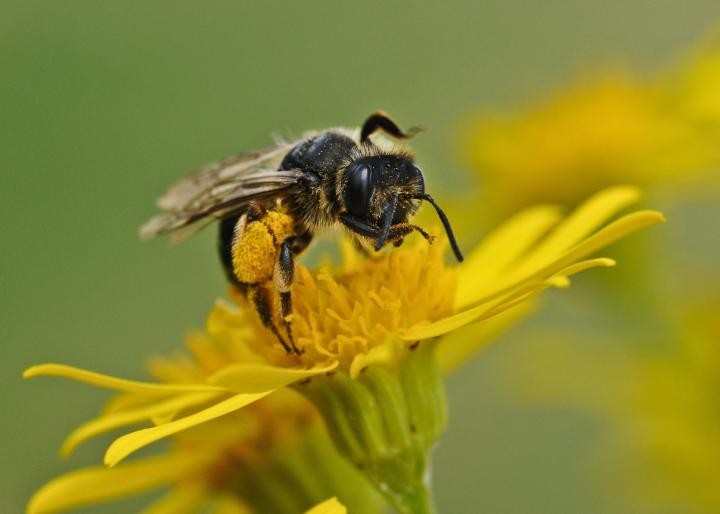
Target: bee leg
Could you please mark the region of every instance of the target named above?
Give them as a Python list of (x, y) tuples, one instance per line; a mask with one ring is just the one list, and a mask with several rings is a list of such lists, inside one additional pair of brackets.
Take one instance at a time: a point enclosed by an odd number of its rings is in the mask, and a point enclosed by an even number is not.
[(248, 284), (247, 295), (249, 300), (253, 305), (260, 318), (263, 325), (267, 328), (271, 330), (287, 353), (295, 353), (283, 338), (272, 319), (272, 303), (267, 291), (262, 284)]
[[(341, 213), (339, 216), (340, 222), (347, 228), (360, 236), (376, 241), (380, 236), (382, 232), (380, 228), (369, 224), (365, 221), (346, 213)], [(423, 229), (416, 225), (405, 223), (391, 225), (388, 232), (387, 241), (395, 244), (403, 239), (414, 231), (419, 232), (430, 244), (434, 238)]]
[(430, 243), (434, 241), (434, 236), (430, 235), (422, 228), (417, 225), (405, 223), (392, 225), (389, 232), (388, 239), (393, 242), (396, 247), (401, 245), (405, 236), (413, 231), (420, 233), (424, 239)]
[(281, 318), (292, 350), (297, 356), (302, 353), (295, 344), (289, 317), (292, 313), (292, 296), (291, 289), (294, 273), (294, 265), (293, 252), (291, 248), (291, 237), (281, 243), (279, 255), (278, 259), (275, 264), (274, 274), (274, 285), (280, 296)]
[(244, 214), (237, 216), (232, 216), (221, 220), (219, 224), (219, 230), (217, 244), (218, 252), (224, 273), (229, 283), (235, 287), (240, 289), (241, 283), (236, 276), (233, 264), (233, 245), (241, 238), (248, 223), (254, 221), (261, 219), (265, 215), (265, 210), (262, 205), (252, 201)]
[(362, 126), (360, 136), (360, 141), (365, 144), (370, 144), (369, 136), (379, 129), (383, 130), (384, 132), (397, 139), (407, 139), (412, 137), (423, 130), (421, 127), (412, 127), (405, 133), (385, 112), (379, 111), (370, 115), (365, 121)]
[(356, 234), (368, 238), (373, 239), (378, 237), (381, 231), (379, 227), (367, 223), (366, 221), (356, 217), (346, 212), (342, 212), (339, 216), (340, 222), (347, 228)]

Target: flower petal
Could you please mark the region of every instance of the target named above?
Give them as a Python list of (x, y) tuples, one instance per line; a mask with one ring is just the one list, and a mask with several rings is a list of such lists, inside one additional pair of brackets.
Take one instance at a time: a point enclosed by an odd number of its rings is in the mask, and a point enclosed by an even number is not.
[(412, 327), (401, 334), (401, 338), (408, 341), (421, 340), (439, 336), (453, 331), (467, 324), (483, 320), (499, 314), (524, 301), (530, 297), (549, 287), (567, 287), (567, 282), (566, 278), (575, 273), (599, 266), (611, 266), (616, 263), (611, 259), (597, 258), (575, 263), (559, 270), (554, 274), (542, 281), (526, 282), (502, 295), (498, 296), (491, 302), (485, 302), (437, 321), (429, 324)]
[(586, 201), (579, 207), (545, 239), (541, 242), (524, 263), (529, 268), (535, 267), (539, 263), (546, 263), (573, 246), (603, 224), (616, 213), (631, 204), (637, 202), (641, 195), (640, 189), (630, 186), (618, 186), (606, 189), (596, 194)]
[(516, 289), (521, 284), (536, 281), (546, 281), (564, 268), (570, 265), (625, 236), (642, 228), (663, 222), (665, 218), (661, 213), (654, 211), (639, 211), (627, 215), (611, 223), (555, 259), (544, 267), (537, 270), (528, 277), (525, 271), (521, 276), (515, 273), (501, 284), (497, 284), (498, 288), (479, 298), (465, 308), (481, 305), (495, 298), (501, 297)]
[(204, 488), (198, 485), (191, 485), (186, 484), (174, 488), (168, 493), (149, 507), (141, 512), (144, 514), (186, 514), (198, 512), (208, 499), (208, 491)]
[[(461, 272), (455, 304), (458, 309), (477, 304), (520, 281), (540, 277), (543, 269), (559, 258), (596, 228), (602, 224), (616, 212), (637, 200), (640, 194), (636, 188), (628, 186), (619, 186), (602, 191), (583, 204), (534, 249), (525, 257), (513, 262), (507, 273), (502, 273), (502, 269), (496, 269), (493, 264), (494, 257), (490, 254), (485, 255), (488, 262), (488, 271), (483, 271), (483, 262), (479, 261), (464, 271), (464, 263), (461, 267)], [(518, 243), (510, 237), (504, 240), (504, 246), (511, 247)], [(523, 233), (518, 227), (516, 236), (522, 241)], [(501, 254), (508, 251), (498, 247), (495, 251)], [(532, 232), (535, 241), (542, 232)], [(528, 245), (523, 241), (522, 252), (527, 251)], [(542, 216), (538, 216), (536, 223), (540, 223)], [(548, 224), (550, 219), (549, 214), (545, 214)]]
[(437, 357), (438, 365), (444, 374), (448, 375), (480, 350), (497, 339), (497, 337), (511, 327), (517, 324), (519, 320), (527, 316), (535, 307), (536, 302), (526, 301), (515, 307), (486, 320), (482, 323), (477, 323), (461, 331), (454, 332), (438, 340)]
[(399, 354), (405, 349), (405, 345), (394, 339), (391, 339), (373, 347), (367, 353), (358, 353), (354, 358), (350, 366), (349, 373), (352, 379), (356, 379), (366, 367), (376, 364), (388, 364), (397, 360)]
[(566, 277), (595, 267), (612, 267), (616, 265), (616, 261), (608, 258), (596, 258), (582, 261), (569, 266), (558, 272), (555, 276)]
[(308, 369), (285, 368), (264, 364), (253, 363), (239, 364), (228, 366), (209, 378), (208, 383), (236, 393), (258, 393), (276, 389), (297, 381), (334, 370), (338, 365), (338, 361)]
[(179, 393), (196, 392), (223, 392), (222, 388), (201, 384), (163, 384), (133, 381), (110, 376), (61, 364), (43, 364), (30, 367), (23, 372), (24, 379), (40, 376), (52, 376), (68, 378), (100, 387), (146, 395), (171, 395)]
[(66, 439), (63, 444), (60, 452), (63, 457), (69, 456), (80, 444), (89, 439), (105, 432), (121, 427), (151, 419), (162, 414), (173, 413), (187, 407), (204, 403), (217, 397), (218, 393), (191, 393), (165, 399), (150, 405), (132, 409), (115, 412), (100, 416), (83, 424), (74, 430)]
[(533, 274), (535, 278), (552, 274), (558, 274), (561, 270), (607, 246), (633, 232), (645, 227), (664, 222), (665, 218), (661, 213), (654, 211), (638, 211), (622, 217), (604, 227), (566, 252), (543, 268)]
[(305, 514), (347, 514), (347, 509), (335, 498), (331, 498), (305, 512)]
[(411, 327), (400, 334), (401, 339), (408, 341), (415, 341), (428, 339), (440, 336), (453, 331), (468, 324), (485, 318), (489, 312), (494, 312), (495, 308), (517, 298), (521, 298), (525, 299), (528, 295), (536, 293), (553, 285), (546, 281), (527, 283), (524, 287), (519, 289), (511, 294), (495, 300), (495, 302), (486, 302), (428, 324), (418, 325)]
[(154, 442), (184, 430), (240, 409), (268, 395), (274, 391), (267, 391), (259, 394), (239, 394), (196, 413), (176, 420), (169, 423), (141, 430), (127, 434), (115, 440), (108, 449), (105, 455), (105, 465), (113, 466), (135, 451)]
[(485, 238), (483, 242), (470, 254), (459, 268), (459, 278), (455, 304), (458, 309), (470, 303), (482, 292), (478, 290), (478, 284), (486, 284), (490, 281), (495, 282), (498, 275), (524, 253), (543, 235), (561, 219), (559, 208), (552, 206), (540, 206), (527, 209), (513, 217)]
[(41, 514), (59, 512), (82, 506), (108, 501), (162, 486), (177, 481), (197, 467), (205, 463), (206, 458), (201, 455), (170, 454), (136, 461), (111, 469), (101, 466), (85, 468), (57, 477), (45, 485), (32, 496), (27, 508), (27, 514)]

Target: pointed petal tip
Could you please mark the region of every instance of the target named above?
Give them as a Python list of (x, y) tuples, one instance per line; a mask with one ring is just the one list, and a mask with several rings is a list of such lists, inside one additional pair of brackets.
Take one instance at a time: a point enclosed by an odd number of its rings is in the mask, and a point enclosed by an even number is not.
[(605, 267), (613, 267), (617, 265), (617, 263), (614, 259), (608, 258), (595, 258), (597, 259), (593, 259), (594, 265), (594, 266)]
[(599, 191), (594, 195), (590, 197), (591, 199), (598, 198), (619, 197), (624, 199), (628, 204), (637, 202), (643, 198), (644, 194), (643, 190), (636, 186), (628, 184), (620, 184), (606, 188)]
[(79, 445), (81, 441), (76, 440), (74, 436), (75, 432), (73, 432), (64, 440), (58, 452), (59, 457), (64, 460), (69, 458), (74, 453), (76, 449)]
[(113, 468), (121, 459), (116, 458), (115, 454), (110, 454), (110, 452), (112, 447), (110, 447), (106, 452), (103, 459), (103, 464), (108, 468)]
[(47, 363), (30, 366), (23, 371), (21, 375), (23, 379), (28, 379), (33, 378), (39, 376), (46, 376), (52, 374), (48, 372), (54, 367), (59, 365), (56, 364)]
[(664, 213), (658, 211), (650, 210), (640, 210), (625, 216), (636, 216), (639, 218), (644, 219), (647, 223), (649, 225), (661, 223), (666, 223), (667, 219)]

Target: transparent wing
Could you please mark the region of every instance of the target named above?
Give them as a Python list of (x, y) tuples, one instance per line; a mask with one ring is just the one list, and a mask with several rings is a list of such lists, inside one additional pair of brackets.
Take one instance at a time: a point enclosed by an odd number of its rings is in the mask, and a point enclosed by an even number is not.
[(205, 166), (193, 174), (177, 182), (162, 196), (158, 199), (157, 204), (164, 212), (152, 218), (141, 227), (139, 231), (140, 238), (147, 239), (171, 232), (176, 232), (173, 242), (184, 239), (213, 221), (241, 211), (252, 201), (271, 199), (290, 193), (296, 188), (302, 174), (299, 170), (278, 171), (279, 164), (284, 156), (298, 141), (279, 143), (275, 145), (259, 149), (251, 150)]

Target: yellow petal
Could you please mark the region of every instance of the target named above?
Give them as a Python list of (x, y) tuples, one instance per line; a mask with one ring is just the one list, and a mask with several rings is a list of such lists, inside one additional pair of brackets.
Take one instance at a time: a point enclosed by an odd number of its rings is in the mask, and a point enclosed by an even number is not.
[(208, 383), (236, 393), (258, 393), (276, 389), (297, 381), (334, 370), (338, 365), (338, 361), (322, 366), (316, 366), (310, 369), (302, 369), (286, 368), (263, 364), (252, 363), (231, 365), (223, 369), (208, 379)]
[(358, 353), (352, 361), (349, 371), (351, 378), (356, 379), (366, 367), (376, 364), (387, 364), (397, 360), (397, 356), (405, 349), (405, 344), (393, 339), (391, 339), (371, 348), (367, 353)]
[(518, 323), (522, 318), (526, 317), (534, 310), (536, 302), (528, 301), (486, 320), (482, 323), (478, 323), (459, 331), (454, 332), (438, 341), (437, 358), (438, 365), (444, 374), (449, 374), (479, 351), (497, 339), (499, 335)]
[(66, 438), (61, 449), (61, 456), (68, 457), (78, 445), (91, 438), (108, 431), (121, 427), (151, 419), (156, 416), (168, 413), (174, 413), (184, 408), (204, 403), (218, 397), (217, 393), (190, 393), (166, 399), (150, 405), (103, 415), (87, 422), (76, 429)]
[(635, 231), (665, 221), (664, 217), (661, 213), (653, 211), (639, 211), (623, 217), (611, 223), (583, 241), (542, 268), (529, 275), (519, 276), (515, 274), (509, 279), (498, 285), (496, 289), (479, 298), (472, 304), (464, 307), (474, 307), (503, 296), (514, 290), (521, 284), (536, 281), (546, 281), (564, 268), (573, 264), (583, 258)]
[(73, 367), (59, 364), (43, 364), (30, 367), (22, 373), (24, 379), (40, 376), (52, 376), (68, 378), (100, 387), (146, 395), (168, 395), (191, 392), (223, 392), (223, 388), (201, 384), (163, 384), (142, 382), (123, 379)]
[(422, 325), (418, 325), (411, 327), (400, 334), (401, 339), (408, 341), (415, 341), (428, 339), (440, 336), (453, 331), (468, 324), (486, 318), (488, 313), (493, 312), (495, 308), (519, 297), (525, 298), (530, 294), (538, 292), (551, 286), (546, 280), (541, 282), (535, 282), (526, 284), (523, 288), (519, 288), (511, 294), (495, 300), (494, 302), (486, 302), (444, 318), (432, 323)]
[(458, 309), (470, 303), (484, 291), (476, 285), (496, 281), (496, 277), (522, 255), (544, 234), (560, 220), (559, 208), (552, 206), (540, 206), (527, 209), (510, 219), (483, 240), (477, 248), (470, 254), (459, 268), (459, 278), (455, 304)]
[(263, 393), (253, 394), (239, 394), (201, 411), (166, 424), (137, 431), (123, 436), (115, 440), (108, 449), (104, 460), (106, 465), (113, 466), (132, 453), (154, 442), (202, 423), (206, 422), (242, 408), (270, 394), (272, 390)]
[(27, 507), (27, 514), (40, 514), (60, 512), (79, 507), (108, 501), (134, 494), (177, 481), (205, 462), (205, 458), (200, 455), (191, 456), (178, 454), (171, 454), (132, 462), (112, 469), (100, 466), (77, 470), (53, 479), (33, 495)]
[(150, 404), (158, 400), (156, 396), (139, 395), (131, 393), (120, 392), (109, 399), (103, 406), (101, 410), (102, 414), (107, 414), (123, 410), (127, 410)]
[(335, 498), (331, 498), (305, 512), (305, 514), (347, 514), (347, 509)]
[(575, 245), (594, 230), (602, 225), (617, 212), (637, 201), (642, 194), (636, 187), (628, 186), (618, 186), (601, 191), (586, 201), (571, 214), (550, 236), (543, 240), (527, 259), (523, 265), (529, 269), (540, 264), (546, 263)]
[(555, 274), (565, 268), (607, 246), (633, 232), (645, 227), (664, 222), (665, 218), (661, 213), (654, 211), (638, 211), (627, 215), (611, 223), (586, 239), (543, 268), (533, 274), (534, 278)]
[(493, 299), (493, 302), (486, 302), (429, 324), (412, 327), (402, 334), (401, 338), (408, 341), (421, 340), (439, 336), (453, 331), (468, 324), (486, 319), (499, 314), (525, 301), (530, 297), (549, 287), (564, 287), (568, 284), (566, 278), (575, 273), (599, 266), (611, 266), (615, 263), (612, 259), (597, 258), (575, 263), (559, 270), (555, 274), (542, 281), (528, 282), (522, 284)]
[[(599, 226), (615, 213), (637, 199), (640, 193), (635, 187), (619, 186), (599, 193), (586, 202), (572, 214), (532, 251), (525, 257), (518, 256), (517, 260), (507, 267), (507, 272), (502, 272), (504, 268), (498, 269), (493, 263), (494, 257), (490, 252), (483, 256), (488, 263), (486, 272), (482, 260), (472, 261), (470, 267), (461, 266), (461, 274), (455, 301), (456, 308), (461, 309), (477, 304), (523, 280), (546, 277), (548, 273), (537, 273), (561, 257), (593, 230)], [(512, 237), (507, 237), (502, 241), (505, 246), (511, 247), (516, 244)], [(523, 233), (518, 227), (515, 231), (519, 240), (523, 241)], [(495, 251), (501, 255), (508, 251), (498, 247)], [(535, 236), (533, 243), (542, 232), (530, 232)], [(521, 246), (524, 253), (528, 247), (524, 241)], [(542, 215), (536, 222), (541, 227)], [(544, 214), (549, 224), (550, 218), (549, 214)], [(515, 235), (512, 231), (509, 236)]]
[(597, 267), (612, 267), (616, 265), (616, 261), (608, 258), (596, 258), (578, 262), (565, 268), (556, 274), (556, 276), (561, 276), (566, 277), (592, 268)]
[(171, 491), (142, 512), (142, 514), (186, 514), (198, 512), (208, 499), (208, 492), (201, 486), (194, 484), (184, 484), (181, 486), (175, 487)]

